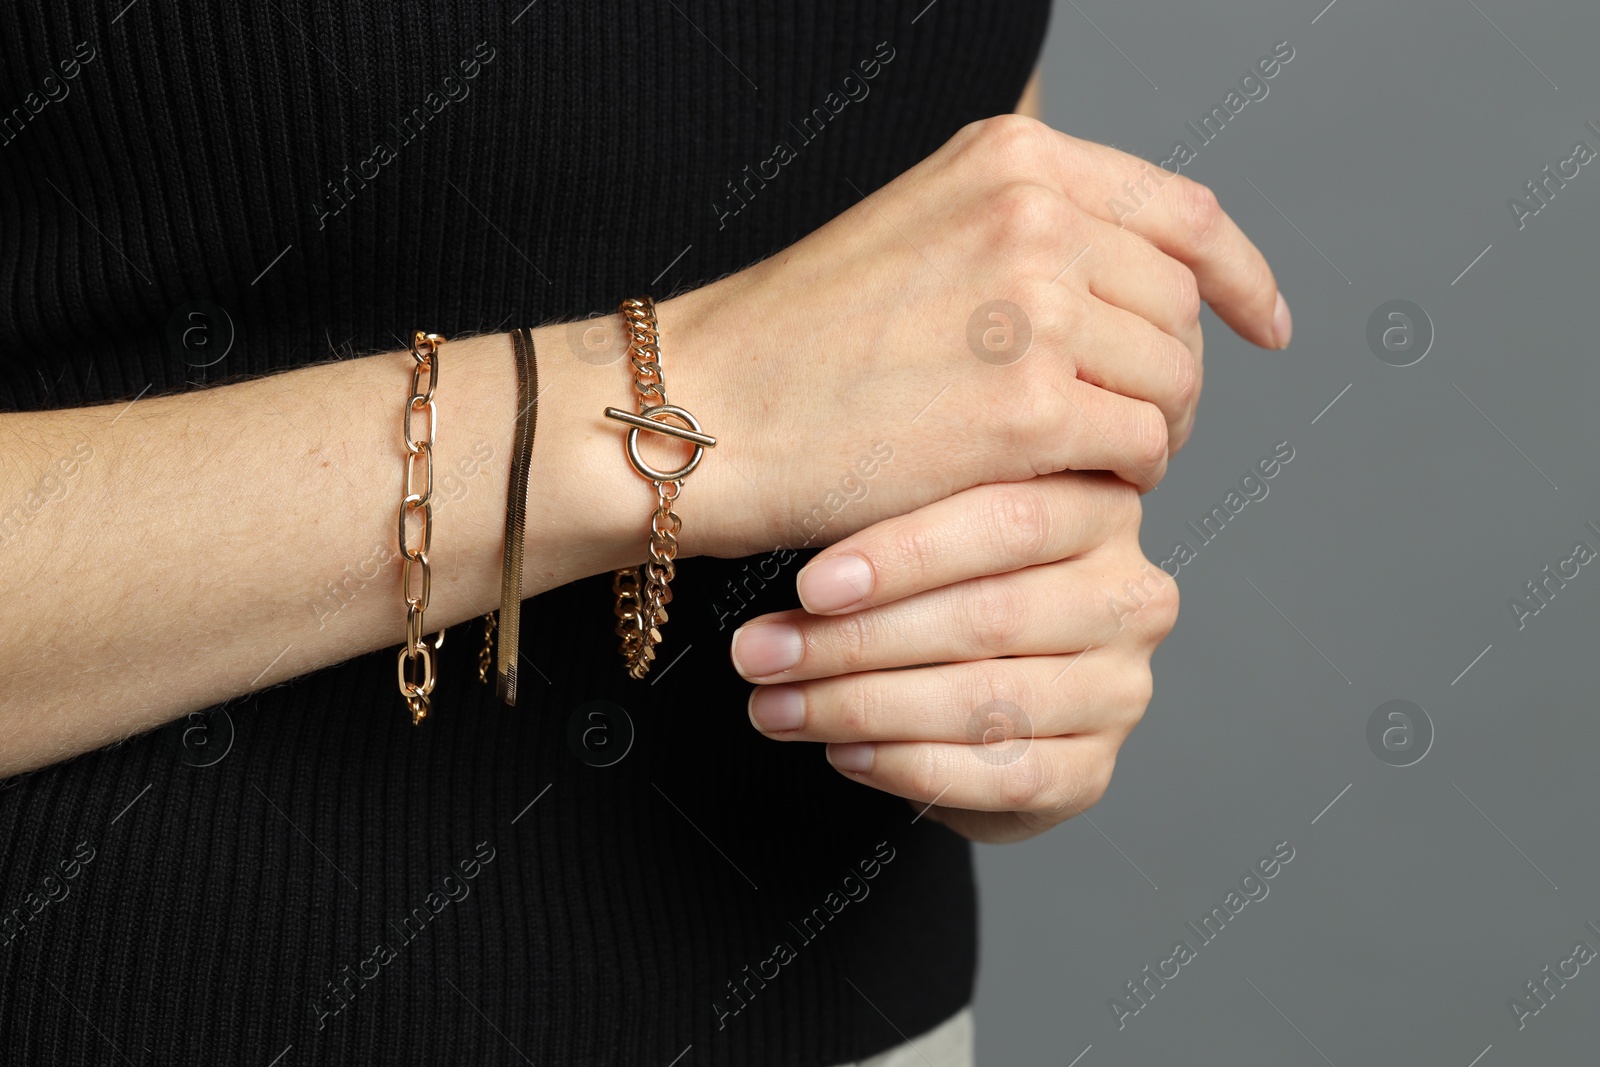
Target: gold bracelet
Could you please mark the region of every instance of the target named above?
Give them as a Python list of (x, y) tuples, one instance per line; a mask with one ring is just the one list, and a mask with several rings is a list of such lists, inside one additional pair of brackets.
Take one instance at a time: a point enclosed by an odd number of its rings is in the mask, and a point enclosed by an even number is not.
[[(521, 328), (511, 334), (516, 365), (518, 411), (515, 420), (505, 528), (496, 684), (497, 694), (507, 705), (515, 706), (517, 691), (523, 558), (529, 470), (537, 420), (538, 377), (532, 330)], [(479, 680), (487, 684), (492, 640), (496, 626), (495, 613), (485, 615), (484, 646), (480, 653)]]
[[(626, 455), (634, 469), (657, 489), (658, 503), (652, 516), (648, 560), (640, 567), (614, 571), (616, 634), (622, 638), (620, 649), (630, 676), (639, 680), (647, 673), (661, 637), (660, 628), (667, 620), (666, 605), (671, 602), (670, 580), (674, 577), (681, 518), (671, 509), (687, 477), (698, 465), (706, 448), (716, 446), (716, 439), (704, 433), (698, 420), (685, 409), (668, 404), (660, 361), (659, 334), (653, 300), (647, 296), (623, 301), (619, 308), (628, 335), (638, 414), (607, 406), (603, 415), (630, 427), (625, 440)], [(639, 453), (638, 438), (642, 430), (691, 442), (695, 446), (690, 459), (678, 469), (662, 472), (648, 465)], [(679, 419), (688, 429), (666, 422), (669, 418)]]
[[(404, 415), (404, 486), (398, 521), (398, 541), (403, 558), (402, 589), (407, 607), (407, 639), (398, 656), (397, 667), (400, 691), (412, 715), (413, 725), (419, 725), (429, 712), (430, 697), (436, 683), (434, 652), (443, 646), (445, 631), (438, 631), (430, 645), (425, 639), (424, 615), (429, 603), (431, 579), (428, 553), (431, 546), (433, 447), (436, 438), (437, 416), (434, 395), (439, 376), (439, 351), (446, 338), (419, 330), (413, 336), (410, 350), (414, 360), (411, 388)], [(420, 548), (413, 550), (407, 542), (406, 517), (413, 512), (421, 512)], [(427, 416), (427, 436), (419, 440), (413, 436), (413, 417), (421, 412)], [(420, 565), (421, 583), (419, 594), (413, 596), (413, 565)], [(422, 457), (423, 477), (420, 488), (415, 480), (417, 458)], [(422, 678), (414, 677), (418, 658), (422, 660)], [(423, 372), (428, 374), (427, 391), (420, 390)]]

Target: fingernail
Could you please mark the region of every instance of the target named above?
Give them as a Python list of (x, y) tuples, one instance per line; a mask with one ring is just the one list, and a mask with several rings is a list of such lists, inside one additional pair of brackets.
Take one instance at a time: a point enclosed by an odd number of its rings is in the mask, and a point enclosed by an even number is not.
[(803, 642), (799, 632), (794, 626), (778, 623), (760, 623), (742, 626), (734, 636), (732, 644), (732, 658), (739, 673), (748, 678), (768, 676), (791, 668), (800, 662), (803, 652)]
[(811, 562), (801, 570), (797, 578), (797, 587), (802, 604), (808, 611), (819, 614), (836, 611), (858, 604), (872, 594), (875, 576), (870, 565), (863, 557), (851, 554), (843, 554)]
[(1277, 296), (1273, 320), (1275, 338), (1278, 348), (1287, 348), (1292, 335), (1292, 317), (1286, 301), (1280, 291)]
[(804, 699), (800, 690), (793, 685), (759, 686), (752, 695), (749, 705), (749, 716), (757, 729), (766, 733), (786, 732), (800, 728), (804, 720)]
[(868, 742), (831, 744), (827, 746), (827, 758), (837, 770), (854, 773), (863, 773), (869, 771), (873, 763), (875, 744)]

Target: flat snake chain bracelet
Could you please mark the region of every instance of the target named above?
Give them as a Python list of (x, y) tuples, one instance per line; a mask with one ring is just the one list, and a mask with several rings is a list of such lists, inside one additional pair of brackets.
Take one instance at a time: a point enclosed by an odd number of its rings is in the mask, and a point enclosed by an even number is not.
[[(501, 605), (498, 612), (498, 667), (496, 673), (497, 696), (508, 705), (515, 706), (518, 692), (518, 669), (523, 562), (529, 471), (537, 421), (538, 378), (534, 339), (531, 329), (520, 328), (511, 334), (516, 368), (518, 408), (514, 423), (512, 464), (509, 477), (502, 574)], [(495, 612), (485, 615), (484, 643), (479, 660), (479, 680), (487, 684), (492, 644), (497, 623)]]
[[(669, 619), (665, 608), (672, 598), (669, 584), (674, 575), (681, 520), (672, 508), (688, 475), (697, 467), (706, 449), (717, 444), (689, 411), (668, 403), (662, 371), (658, 326), (653, 299), (648, 296), (623, 300), (618, 308), (627, 331), (638, 411), (634, 414), (611, 406), (604, 409), (604, 416), (629, 426), (625, 442), (627, 458), (638, 474), (654, 485), (658, 500), (650, 521), (649, 559), (641, 566), (614, 571), (616, 633), (621, 639), (620, 651), (630, 677), (641, 680), (648, 672), (662, 638), (660, 628)], [(672, 471), (660, 471), (647, 464), (639, 452), (638, 439), (641, 430), (687, 441), (695, 447), (689, 460)], [(671, 417), (685, 424), (681, 427), (666, 421)]]

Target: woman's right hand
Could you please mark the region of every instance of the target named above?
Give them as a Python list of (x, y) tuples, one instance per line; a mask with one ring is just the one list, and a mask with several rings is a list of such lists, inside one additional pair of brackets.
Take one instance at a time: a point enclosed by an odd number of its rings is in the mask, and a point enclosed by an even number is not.
[(1110, 470), (1145, 491), (1161, 479), (1169, 456), (1189, 435), (1201, 382), (1200, 302), (1203, 298), (1242, 338), (1277, 349), (1289, 340), (1290, 321), (1268, 264), (1203, 186), (1116, 150), (1061, 134), (1032, 119), (1010, 115), (968, 125), (932, 156), (789, 249), (737, 274), (658, 306), (669, 400), (692, 410), (718, 441), (686, 489), (700, 514), (681, 533), (682, 553), (734, 557), (809, 543), (824, 543), (981, 483), (1021, 480), (1060, 470)]

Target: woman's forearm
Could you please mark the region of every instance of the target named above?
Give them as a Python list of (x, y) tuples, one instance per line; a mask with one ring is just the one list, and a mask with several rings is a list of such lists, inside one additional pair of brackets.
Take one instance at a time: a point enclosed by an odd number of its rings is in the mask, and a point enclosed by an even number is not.
[[(780, 254), (659, 306), (669, 402), (692, 411), (717, 444), (686, 490), (679, 554), (736, 558), (789, 545), (816, 546), (977, 485), (1025, 480), (1062, 470), (1107, 470), (1148, 490), (1191, 430), (1200, 383), (1200, 300), (1256, 344), (1285, 346), (1292, 325), (1268, 265), (1203, 186), (1012, 114), (968, 125), (932, 156)], [(405, 633), (396, 525), (403, 480), (401, 422), (413, 360), (400, 351), (132, 405), (0, 416), (10, 449), (0, 455), (0, 525), (16, 520), (0, 551), (12, 588), (0, 604), (0, 628), (23, 653), (0, 662), (0, 775), (98, 746), (243, 693), (403, 641)], [(541, 391), (525, 541), (525, 596), (643, 559), (656, 492), (621, 456), (621, 430), (600, 412), (638, 399), (614, 324), (535, 330)], [(446, 344), (441, 360), (430, 631), (497, 607), (516, 386), (509, 340), (500, 336)], [(640, 446), (659, 470), (682, 463), (685, 446), (655, 441)], [(1115, 191), (1157, 183), (1136, 213), (1117, 218)]]
[[(7, 578), (0, 619), (13, 653), (0, 662), (0, 777), (67, 758), (225, 700), (405, 640), (397, 525), (403, 478), (402, 419), (414, 360), (404, 351), (327, 364), (190, 393), (105, 406), (0, 416), (8, 447), (0, 455), (0, 563)], [(541, 390), (525, 551), (524, 596), (639, 559), (652, 492), (628, 468), (598, 412), (628, 398), (627, 361), (599, 368), (562, 357), (560, 327), (535, 333), (552, 354), (539, 360)], [(497, 608), (516, 387), (510, 339), (499, 335), (446, 343), (441, 354), (434, 473), (429, 632)]]

